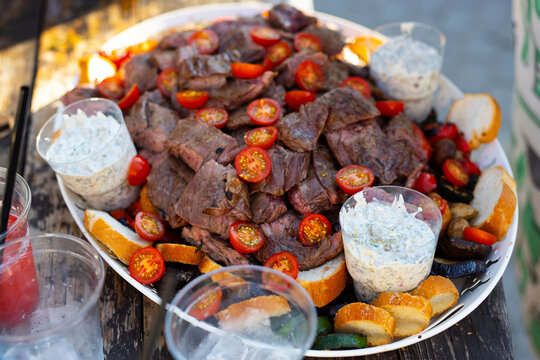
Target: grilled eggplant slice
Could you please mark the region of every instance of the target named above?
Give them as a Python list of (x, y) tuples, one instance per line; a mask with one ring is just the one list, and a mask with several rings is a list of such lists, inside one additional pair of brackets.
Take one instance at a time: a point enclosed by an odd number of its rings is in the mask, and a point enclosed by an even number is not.
[(441, 236), (437, 245), (437, 255), (446, 259), (457, 260), (467, 260), (478, 259), (478, 260), (487, 258), (491, 251), (491, 247), (486, 245), (468, 241), (462, 239), (449, 236)]
[(482, 274), (486, 272), (487, 268), (484, 260), (468, 260), (454, 263), (450, 263), (442, 262), (438, 260), (434, 260), (432, 265), (431, 272), (432, 275), (437, 275), (446, 277), (450, 279), (472, 276)]

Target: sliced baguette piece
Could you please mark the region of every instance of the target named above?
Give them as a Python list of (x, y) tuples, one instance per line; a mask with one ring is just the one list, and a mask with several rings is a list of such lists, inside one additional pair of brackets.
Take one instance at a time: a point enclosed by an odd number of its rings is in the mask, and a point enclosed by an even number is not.
[(396, 321), (388, 311), (374, 306), (359, 302), (355, 302), (344, 306), (340, 308), (335, 317), (334, 324), (334, 328), (336, 332), (361, 334), (367, 337), (368, 346), (374, 346), (383, 345), (391, 342), (393, 338), (395, 329)]
[(448, 112), (446, 121), (456, 124), (469, 144), (471, 150), (477, 148), (483, 143), (487, 143), (492, 141), (497, 137), (499, 129), (501, 125), (501, 113), (499, 105), (495, 99), (490, 94), (484, 93), (476, 94), (465, 94), (463, 98), (455, 100)]
[(471, 206), (478, 210), (478, 214), (471, 220), (471, 224), (496, 236), (499, 242), (503, 239), (507, 232), (509, 225), (511, 225), (513, 217), (517, 204), (516, 183), (506, 171), (500, 166), (496, 166), (492, 168), (484, 171), (480, 177), (473, 193), (474, 197)]
[(410, 292), (413, 296), (420, 296), (429, 300), (433, 308), (432, 318), (455, 306), (459, 298), (459, 293), (452, 281), (450, 279), (440, 276), (430, 276), (420, 284), (417, 288)]
[(209, 256), (205, 254), (198, 265), (198, 268), (201, 273), (207, 273), (222, 268), (222, 266), (216, 262), (212, 260)]
[(342, 252), (340, 255), (320, 266), (306, 271), (300, 271), (298, 275), (297, 280), (307, 291), (310, 295), (316, 307), (323, 307), (339, 296), (339, 295), (345, 288), (347, 280), (347, 273), (345, 259)]
[(139, 249), (152, 246), (152, 243), (143, 239), (136, 233), (115, 219), (106, 212), (90, 209), (85, 210), (85, 227), (92, 235), (105, 245), (125, 264), (129, 264), (132, 254)]
[(149, 197), (148, 196), (148, 184), (146, 183), (141, 189), (139, 194), (140, 206), (143, 211), (146, 211), (154, 214), (158, 214), (157, 210), (152, 203)]
[(164, 261), (177, 262), (192, 265), (199, 265), (204, 255), (197, 247), (189, 245), (170, 243), (159, 243), (154, 246), (159, 250), (163, 257)]
[(395, 337), (407, 337), (418, 333), (422, 331), (428, 326), (432, 316), (433, 308), (429, 300), (419, 296), (414, 296), (410, 294), (397, 292), (391, 293), (387, 292), (381, 294), (374, 300), (372, 304), (389, 312), (395, 318), (396, 322), (394, 334)]

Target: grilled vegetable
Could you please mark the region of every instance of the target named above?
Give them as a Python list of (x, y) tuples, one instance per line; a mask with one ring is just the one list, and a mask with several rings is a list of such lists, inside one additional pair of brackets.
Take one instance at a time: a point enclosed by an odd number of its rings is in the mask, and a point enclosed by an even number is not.
[(316, 338), (312, 348), (316, 350), (335, 350), (342, 349), (359, 348), (363, 348), (367, 346), (367, 337), (355, 334), (341, 334), (333, 333), (335, 334), (318, 335)]
[(471, 206), (467, 204), (457, 202), (459, 203), (451, 203), (450, 205), (450, 209), (454, 217), (460, 217), (466, 220), (469, 220), (475, 217), (478, 213), (478, 211)]
[(469, 222), (463, 218), (461, 217), (454, 217), (449, 223), (447, 228), (447, 232), (448, 236), (460, 239), (463, 239), (463, 232), (466, 227), (470, 226)]
[(486, 259), (491, 251), (491, 247), (489, 246), (449, 236), (442, 236), (439, 240), (437, 246), (437, 255), (446, 258), (446, 259), (459, 260)]
[[(468, 203), (473, 200), (473, 196), (472, 189), (468, 186), (463, 187), (459, 187), (455, 186), (450, 182), (443, 176), (439, 176), (437, 180), (437, 189), (441, 196), (449, 201), (455, 202), (459, 202)], [(470, 178), (469, 182), (472, 180)]]
[(487, 268), (484, 260), (468, 260), (460, 262), (452, 263), (446, 263), (434, 260), (432, 265), (431, 272), (432, 275), (438, 275), (446, 277), (452, 279), (476, 275), (481, 274), (486, 272)]
[(456, 154), (456, 147), (455, 143), (451, 140), (447, 138), (443, 138), (436, 142), (433, 148), (432, 161), (439, 169), (442, 168), (444, 161), (449, 158), (454, 158)]
[(326, 334), (332, 332), (333, 328), (332, 324), (330, 320), (327, 316), (318, 316), (317, 323), (317, 335), (321, 335)]

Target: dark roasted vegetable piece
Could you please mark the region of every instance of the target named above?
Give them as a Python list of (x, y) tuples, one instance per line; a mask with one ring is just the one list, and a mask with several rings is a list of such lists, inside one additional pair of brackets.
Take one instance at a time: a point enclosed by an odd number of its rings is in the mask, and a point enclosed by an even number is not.
[(446, 233), (448, 236), (460, 239), (464, 239), (463, 234), (464, 229), (469, 226), (470, 226), (469, 222), (465, 219), (461, 217), (455, 217), (453, 213), (451, 214), (454, 216), (449, 223), (446, 230)]
[(302, 324), (304, 319), (301, 315), (295, 315), (297, 316), (293, 316), (282, 325), (277, 332), (279, 335), (284, 336), (288, 336), (296, 334), (294, 333), (298, 334), (298, 331), (296, 331), (296, 328)]
[(460, 262), (452, 263), (445, 263), (434, 260), (432, 265), (431, 272), (432, 275), (437, 275), (446, 277), (450, 279), (465, 277), (482, 274), (486, 272), (487, 268), (484, 260), (468, 260)]
[(451, 140), (447, 138), (443, 138), (436, 143), (433, 148), (432, 160), (435, 165), (440, 169), (441, 169), (444, 162), (447, 158), (454, 158), (456, 154), (456, 144)]
[(332, 322), (330, 321), (329, 317), (325, 316), (318, 316), (317, 323), (317, 335), (321, 335), (326, 334), (332, 332), (333, 328)]
[(290, 312), (280, 316), (275, 316), (270, 318), (270, 326), (272, 330), (272, 331), (276, 332), (280, 331), (278, 330), (283, 327), (292, 317), (291, 313)]
[(456, 202), (458, 203), (453, 203), (449, 204), (450, 209), (454, 217), (460, 217), (466, 219), (464, 220), (469, 220), (475, 217), (478, 213), (478, 211), (468, 204), (462, 203)]
[(343, 334), (333, 333), (335, 334), (318, 335), (316, 338), (312, 347), (315, 350), (335, 350), (342, 349), (359, 348), (363, 348), (367, 346), (367, 337), (355, 334)]
[(447, 259), (458, 260), (485, 259), (491, 251), (491, 247), (489, 246), (461, 239), (448, 236), (443, 236), (439, 238), (437, 246), (437, 255)]
[[(166, 262), (165, 264), (166, 272), (173, 272), (175, 276), (175, 286), (176, 292), (183, 288), (186, 284), (201, 274), (197, 267), (195, 266), (177, 263), (175, 262)], [(162, 285), (162, 281), (163, 277), (154, 284), (159, 291)]]
[(469, 203), (473, 198), (473, 192), (474, 186), (471, 190), (468, 186), (457, 187), (442, 175), (437, 178), (438, 191), (442, 197), (449, 201)]

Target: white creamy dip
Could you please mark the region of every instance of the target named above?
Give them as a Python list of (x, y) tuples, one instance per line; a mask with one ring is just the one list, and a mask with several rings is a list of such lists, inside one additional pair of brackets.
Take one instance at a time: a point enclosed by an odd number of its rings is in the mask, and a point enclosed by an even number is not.
[(83, 111), (79, 110), (76, 115), (64, 115), (64, 121), (62, 126), (58, 131), (59, 136), (51, 145), (46, 153), (47, 161), (60, 176), (68, 187), (74, 192), (78, 194), (93, 208), (108, 210), (127, 207), (137, 199), (139, 188), (130, 186), (127, 180), (128, 169), (132, 158), (136, 155), (136, 150), (124, 123), (118, 121), (113, 117), (99, 112), (88, 117)]
[(423, 121), (427, 116), (431, 108), (433, 95), (439, 85), (439, 74), (442, 63), (442, 58), (435, 48), (422, 42), (403, 36), (391, 38), (371, 55), (370, 64), (370, 71), (376, 82), (377, 86), (391, 97), (405, 102), (405, 113), (416, 121)]
[(382, 292), (408, 291), (414, 288), (429, 275), (432, 263), (437, 240), (429, 225), (416, 217), (416, 213), (407, 212), (402, 195), (391, 204), (387, 204), (375, 201), (367, 202), (361, 192), (353, 196), (357, 203), (354, 207), (343, 207), (340, 213), (340, 222), (342, 230), (347, 269), (354, 281), (355, 291), (358, 298), (364, 301), (370, 301)]

